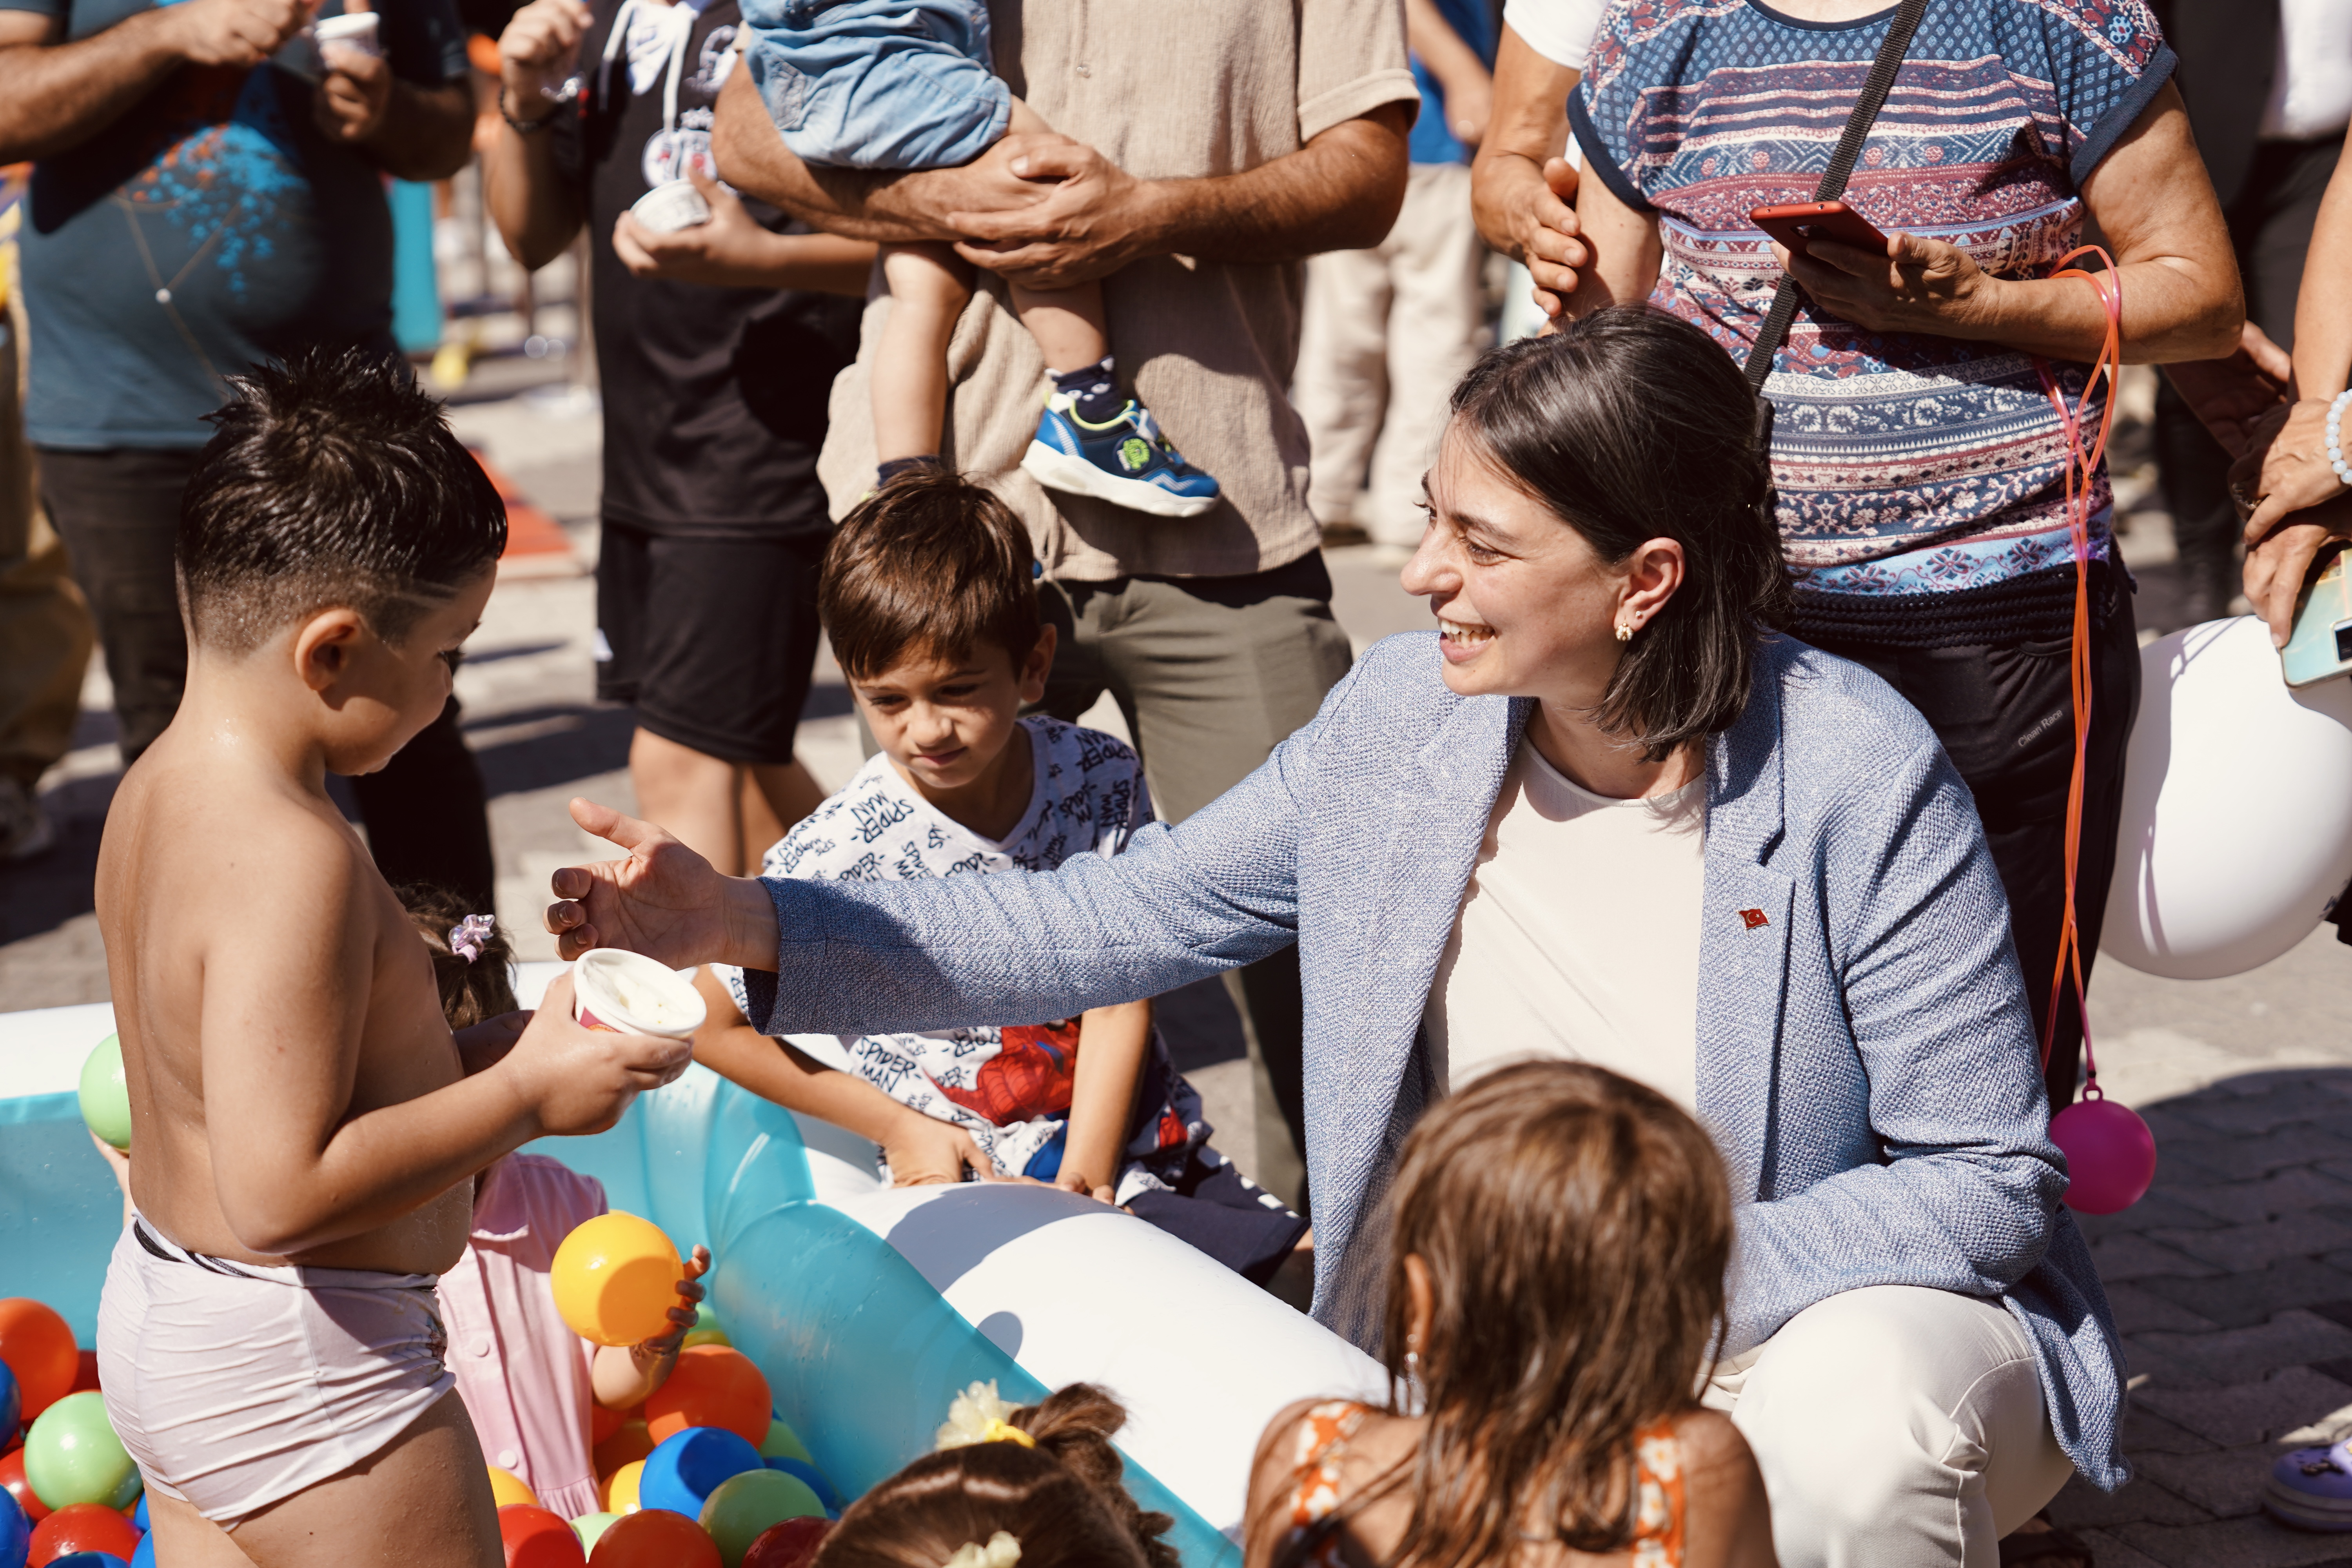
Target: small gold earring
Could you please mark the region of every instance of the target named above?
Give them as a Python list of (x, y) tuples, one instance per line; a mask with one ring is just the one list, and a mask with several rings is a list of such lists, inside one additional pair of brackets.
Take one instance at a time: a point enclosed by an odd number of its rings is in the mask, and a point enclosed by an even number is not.
[(1633, 627), (1630, 622), (1621, 621), (1615, 626), (1615, 639), (1621, 643), (1629, 642), (1633, 635)]

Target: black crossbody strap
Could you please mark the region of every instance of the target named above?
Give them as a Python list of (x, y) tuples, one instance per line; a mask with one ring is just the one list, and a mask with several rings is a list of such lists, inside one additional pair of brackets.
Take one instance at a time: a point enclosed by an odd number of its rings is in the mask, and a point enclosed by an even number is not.
[[(1927, 0), (1902, 0), (1814, 195), (1814, 201), (1833, 201), (1843, 195), (1869, 131), (1884, 105), (1927, 5)], [(1784, 274), (1776, 289), (1772, 303), (1745, 364), (1746, 376), (1752, 389), (1760, 393), (1774, 358), (1791, 325), (1800, 290), (1793, 279)]]

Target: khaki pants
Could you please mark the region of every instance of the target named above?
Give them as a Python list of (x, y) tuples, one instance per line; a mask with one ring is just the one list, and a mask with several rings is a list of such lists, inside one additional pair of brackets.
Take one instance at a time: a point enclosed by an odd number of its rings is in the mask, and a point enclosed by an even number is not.
[(1835, 1295), (1796, 1315), (1765, 1343), (1723, 1365), (1701, 1396), (1706, 1405), (1729, 1413), (1757, 1456), (1769, 1495), (1776, 1550), (1781, 1568), (1998, 1568), (2000, 1541), (2053, 1499), (2074, 1470), (2051, 1430), (2032, 1345), (2001, 1303), (1927, 1288), (1875, 1285)]
[(89, 612), (68, 573), (66, 550), (36, 501), (33, 457), (24, 435), (20, 397), (19, 331), (8, 313), (0, 313), (0, 774), (29, 788), (69, 749), (93, 637)]
[(1411, 546), (1420, 540), (1423, 479), (1444, 427), (1449, 394), (1480, 352), (1484, 302), (1480, 276), (1483, 248), (1471, 219), (1469, 168), (1455, 163), (1413, 165), (1403, 206), (1388, 237), (1374, 248), (1322, 254), (1307, 261), (1306, 306), (1294, 392), (1311, 442), (1309, 506), (1325, 523), (1352, 521), (1380, 542)]
[[(1073, 722), (1107, 690), (1119, 706), (1139, 750), (1158, 816), (1173, 823), (1202, 808), (1259, 766), (1276, 745), (1309, 721), (1352, 661), (1349, 640), (1329, 614), (1330, 579), (1318, 552), (1271, 571), (1235, 578), (1124, 578), (1103, 584), (1048, 582), (1041, 585), (1040, 607), (1060, 638), (1043, 708)], [(1297, 950), (1293, 947), (1225, 977), (1243, 1017), (1253, 1068), (1256, 1153), (1255, 1181), (1303, 1210), (1303, 1017)]]

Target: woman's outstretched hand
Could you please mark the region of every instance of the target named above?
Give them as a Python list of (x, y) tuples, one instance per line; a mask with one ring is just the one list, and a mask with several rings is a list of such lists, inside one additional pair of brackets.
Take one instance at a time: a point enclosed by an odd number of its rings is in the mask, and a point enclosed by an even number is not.
[(625, 858), (557, 869), (550, 880), (556, 901), (546, 910), (546, 929), (559, 937), (559, 955), (568, 961), (594, 947), (627, 948), (675, 968), (711, 962), (754, 968), (772, 967), (778, 944), (773, 908), (757, 879), (725, 877), (667, 830), (578, 796), (570, 802), (571, 814), (580, 827), (628, 851)]

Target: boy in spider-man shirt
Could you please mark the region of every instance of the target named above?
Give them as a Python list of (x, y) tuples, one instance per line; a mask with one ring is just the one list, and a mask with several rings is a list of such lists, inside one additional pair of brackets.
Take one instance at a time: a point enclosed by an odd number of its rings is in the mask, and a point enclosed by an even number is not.
[[(766, 853), (762, 876), (882, 880), (1055, 867), (1077, 853), (1117, 854), (1152, 816), (1139, 758), (1118, 740), (1020, 710), (1042, 698), (1056, 640), (1038, 615), (1033, 552), (1022, 525), (992, 493), (949, 474), (927, 470), (895, 479), (849, 515), (828, 548), (819, 587), (820, 617), (880, 752), (844, 787)], [(1091, 1010), (1079, 1018), (1031, 1025), (859, 1037), (795, 1036), (771, 1041), (747, 1026), (742, 972), (715, 967), (698, 979), (711, 1016), (694, 1045), (697, 1058), (752, 1092), (872, 1139), (896, 1184), (980, 1179), (1034, 1179), (1117, 1204), (1265, 1284), (1305, 1236), (1307, 1225), (1209, 1147), (1199, 1096), (1174, 1069), (1145, 1000)]]

